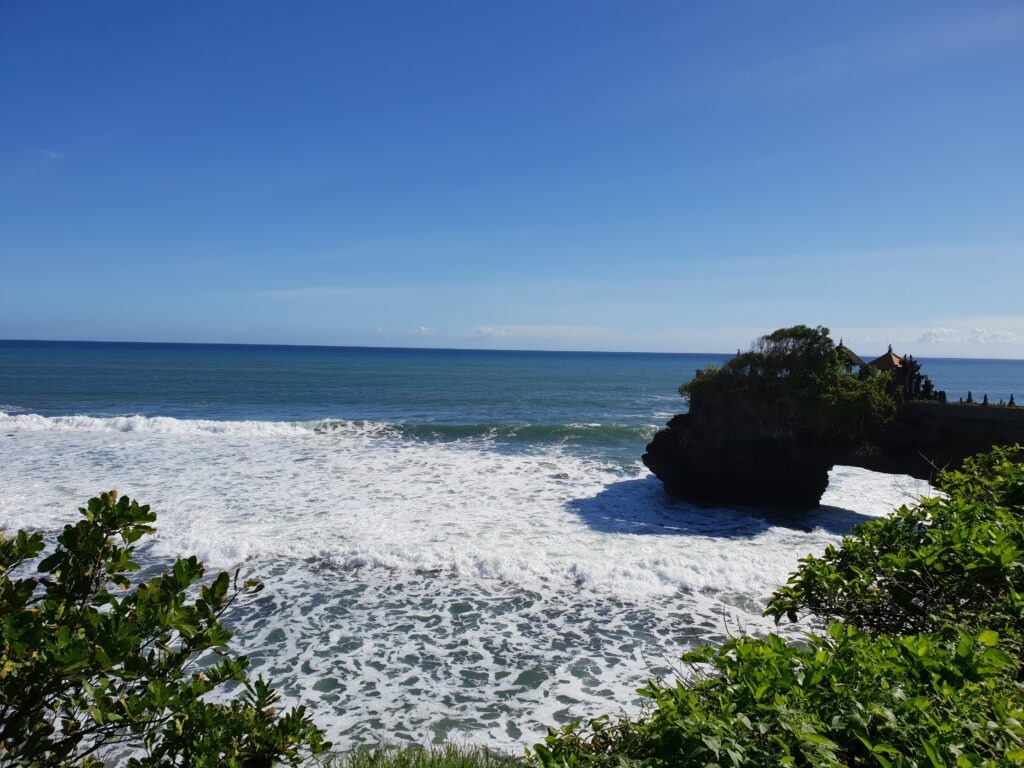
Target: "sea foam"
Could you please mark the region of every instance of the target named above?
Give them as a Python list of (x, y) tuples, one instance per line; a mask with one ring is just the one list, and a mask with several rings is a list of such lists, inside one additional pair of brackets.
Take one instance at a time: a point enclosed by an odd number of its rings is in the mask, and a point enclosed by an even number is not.
[(159, 533), (143, 554), (156, 563), (193, 553), (215, 568), (239, 568), (267, 580), (268, 590), (231, 614), (239, 645), (253, 657), (255, 667), (279, 680), (291, 701), (309, 702), (341, 745), (388, 734), (417, 741), (459, 737), (517, 748), (542, 736), (544, 725), (636, 706), (634, 690), (649, 675), (672, 674), (671, 658), (697, 641), (720, 641), (729, 631), (765, 631), (771, 627), (760, 615), (766, 598), (805, 555), (837, 542), (853, 525), (885, 512), (927, 488), (914, 480), (837, 467), (822, 508), (795, 515), (699, 507), (669, 500), (645, 468), (571, 454), (556, 440), (521, 451), (497, 451), (484, 431), (453, 432), (442, 442), (377, 422), (228, 422), (128, 416), (98, 417), (0, 416), (0, 527), (58, 531), (89, 496), (111, 487), (153, 505)]

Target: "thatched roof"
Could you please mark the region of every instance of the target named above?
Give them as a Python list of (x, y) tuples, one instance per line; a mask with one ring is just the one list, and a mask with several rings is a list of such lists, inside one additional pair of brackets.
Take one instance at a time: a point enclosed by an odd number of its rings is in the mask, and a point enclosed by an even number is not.
[(835, 347), (838, 358), (846, 365), (851, 366), (861, 366), (865, 365), (864, 361), (850, 349), (844, 345), (841, 339), (840, 343)]

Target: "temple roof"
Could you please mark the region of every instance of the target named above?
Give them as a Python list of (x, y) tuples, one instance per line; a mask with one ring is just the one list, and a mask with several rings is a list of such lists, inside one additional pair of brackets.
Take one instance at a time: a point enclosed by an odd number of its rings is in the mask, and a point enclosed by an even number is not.
[(850, 349), (844, 345), (842, 339), (836, 347), (836, 352), (840, 359), (850, 366), (861, 366), (865, 365), (864, 361)]
[(869, 363), (873, 367), (881, 371), (898, 369), (903, 367), (903, 362), (901, 358), (894, 353), (890, 344), (886, 353), (879, 357)]

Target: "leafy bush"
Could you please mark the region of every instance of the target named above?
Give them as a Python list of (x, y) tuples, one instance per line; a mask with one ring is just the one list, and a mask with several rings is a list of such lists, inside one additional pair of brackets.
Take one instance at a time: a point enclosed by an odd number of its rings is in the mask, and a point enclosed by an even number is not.
[(482, 749), (463, 747), (451, 743), (438, 747), (423, 748), (416, 746), (399, 747), (381, 746), (373, 748), (359, 747), (348, 753), (332, 757), (326, 764), (331, 768), (509, 768), (523, 763), (519, 760)]
[[(219, 619), (236, 598), (260, 591), (263, 585), (221, 572), (211, 583), (201, 584), (205, 569), (194, 557), (176, 560), (171, 571), (144, 582), (131, 579), (140, 566), (133, 560), (134, 543), (154, 530), (155, 513), (113, 490), (89, 501), (78, 524), (65, 526), (54, 552), (38, 563), (39, 577), (15, 578), (15, 572), (33, 562), (44, 550), (43, 536), (19, 531), (13, 538), (0, 538), (0, 762), (17, 765), (79, 764), (97, 767), (103, 754), (134, 753), (128, 765), (269, 766), (282, 761), (297, 766), (309, 751), (318, 752), (328, 747), (302, 706), (282, 713), (274, 708), (280, 696), (261, 678), (251, 682), (246, 675), (247, 660), (224, 651), (231, 636)], [(241, 687), (241, 695), (227, 703), (210, 703), (208, 694), (231, 683)]]
[(990, 628), (1010, 640), (1024, 636), (1024, 465), (1024, 449), (995, 447), (992, 452), (965, 460), (962, 470), (941, 472), (934, 483), (946, 495), (927, 499), (911, 507), (903, 506), (892, 515), (862, 525), (838, 547), (828, 547), (822, 556), (805, 558), (786, 586), (776, 592), (766, 612), (778, 620), (785, 616), (795, 621), (799, 613), (811, 613), (825, 619), (839, 619), (868, 631), (893, 633), (953, 631), (953, 627)]
[(827, 624), (826, 632), (790, 645), (778, 636), (732, 639), (718, 648), (704, 647), (683, 656), (692, 669), (689, 677), (672, 685), (654, 681), (640, 691), (651, 703), (638, 720), (602, 718), (552, 731), (533, 753), (542, 766), (892, 766), (902, 768), (1024, 765), (1024, 695), (1021, 648), (1024, 574), (1024, 448), (999, 449), (966, 462), (961, 471), (941, 473), (938, 482), (945, 495), (864, 525), (819, 558), (806, 558), (788, 584), (774, 595), (767, 612), (777, 618), (808, 612), (845, 621)]
[(733, 639), (718, 648), (704, 647), (683, 656), (684, 661), (698, 666), (690, 680), (671, 685), (652, 682), (639, 691), (653, 703), (648, 716), (635, 721), (600, 718), (584, 726), (574, 724), (552, 733), (534, 751), (543, 766), (802, 766), (899, 766), (992, 765), (999, 759), (1024, 761), (1024, 711), (1019, 690), (1013, 690), (1004, 672), (1014, 661), (996, 646), (996, 635), (967, 636), (950, 646), (928, 635), (871, 637), (850, 626), (832, 624), (825, 637), (809, 636), (804, 647), (787, 644), (779, 637)]

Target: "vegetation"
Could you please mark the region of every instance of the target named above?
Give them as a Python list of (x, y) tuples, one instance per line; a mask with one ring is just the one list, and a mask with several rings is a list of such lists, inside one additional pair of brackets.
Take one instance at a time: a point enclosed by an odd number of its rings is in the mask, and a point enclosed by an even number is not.
[(856, 535), (843, 540), (842, 547), (829, 547), (822, 556), (805, 558), (786, 586), (775, 593), (766, 614), (795, 620), (803, 612), (827, 619), (839, 619), (873, 634), (978, 632), (987, 628), (1000, 634), (1006, 642), (1024, 637), (1024, 469), (1024, 448), (994, 448), (991, 453), (967, 459), (960, 470), (939, 473), (935, 484), (944, 495), (926, 499), (911, 507), (903, 506), (890, 516), (861, 526)]
[(706, 404), (724, 403), (734, 410), (758, 414), (759, 418), (811, 428), (823, 435), (861, 439), (891, 420), (896, 412), (897, 386), (892, 376), (865, 368), (856, 374), (850, 371), (838, 355), (827, 328), (798, 325), (777, 330), (756, 340), (749, 351), (738, 355), (720, 368), (710, 367), (680, 387), (680, 393), (690, 398), (691, 410)]
[[(225, 651), (230, 635), (219, 619), (237, 598), (260, 591), (262, 585), (223, 573), (203, 585), (204, 568), (194, 557), (176, 560), (171, 570), (147, 581), (132, 580), (140, 566), (133, 560), (134, 543), (154, 530), (155, 513), (113, 490), (90, 500), (77, 524), (65, 526), (54, 552), (37, 563), (40, 576), (15, 577), (44, 551), (42, 535), (20, 531), (12, 538), (0, 538), (0, 763), (26, 766), (75, 764), (98, 767), (106, 757), (131, 766), (245, 766), (298, 765), (309, 755), (329, 747), (302, 707), (280, 712), (275, 706), (280, 696), (261, 677), (252, 682), (246, 675), (247, 660)], [(236, 685), (240, 694), (226, 703), (212, 703), (208, 695)]]
[(651, 704), (638, 720), (603, 718), (553, 731), (535, 750), (536, 761), (543, 766), (843, 766), (944, 767), (1024, 765), (1024, 696), (1021, 649), (1024, 575), (1024, 448), (1000, 449), (968, 461), (961, 471), (942, 473), (937, 481), (946, 498), (930, 499), (860, 527), (838, 547), (804, 561), (787, 586), (777, 592), (766, 612), (779, 620), (809, 611), (831, 621), (822, 635), (808, 635), (797, 645), (776, 636), (732, 639), (718, 648), (704, 647), (684, 656), (693, 674), (674, 684), (653, 681), (640, 691)]
[(509, 768), (514, 765), (522, 765), (521, 761), (483, 749), (478, 749), (450, 744), (434, 748), (381, 746), (376, 748), (360, 747), (348, 753), (331, 758), (326, 764), (331, 768)]

